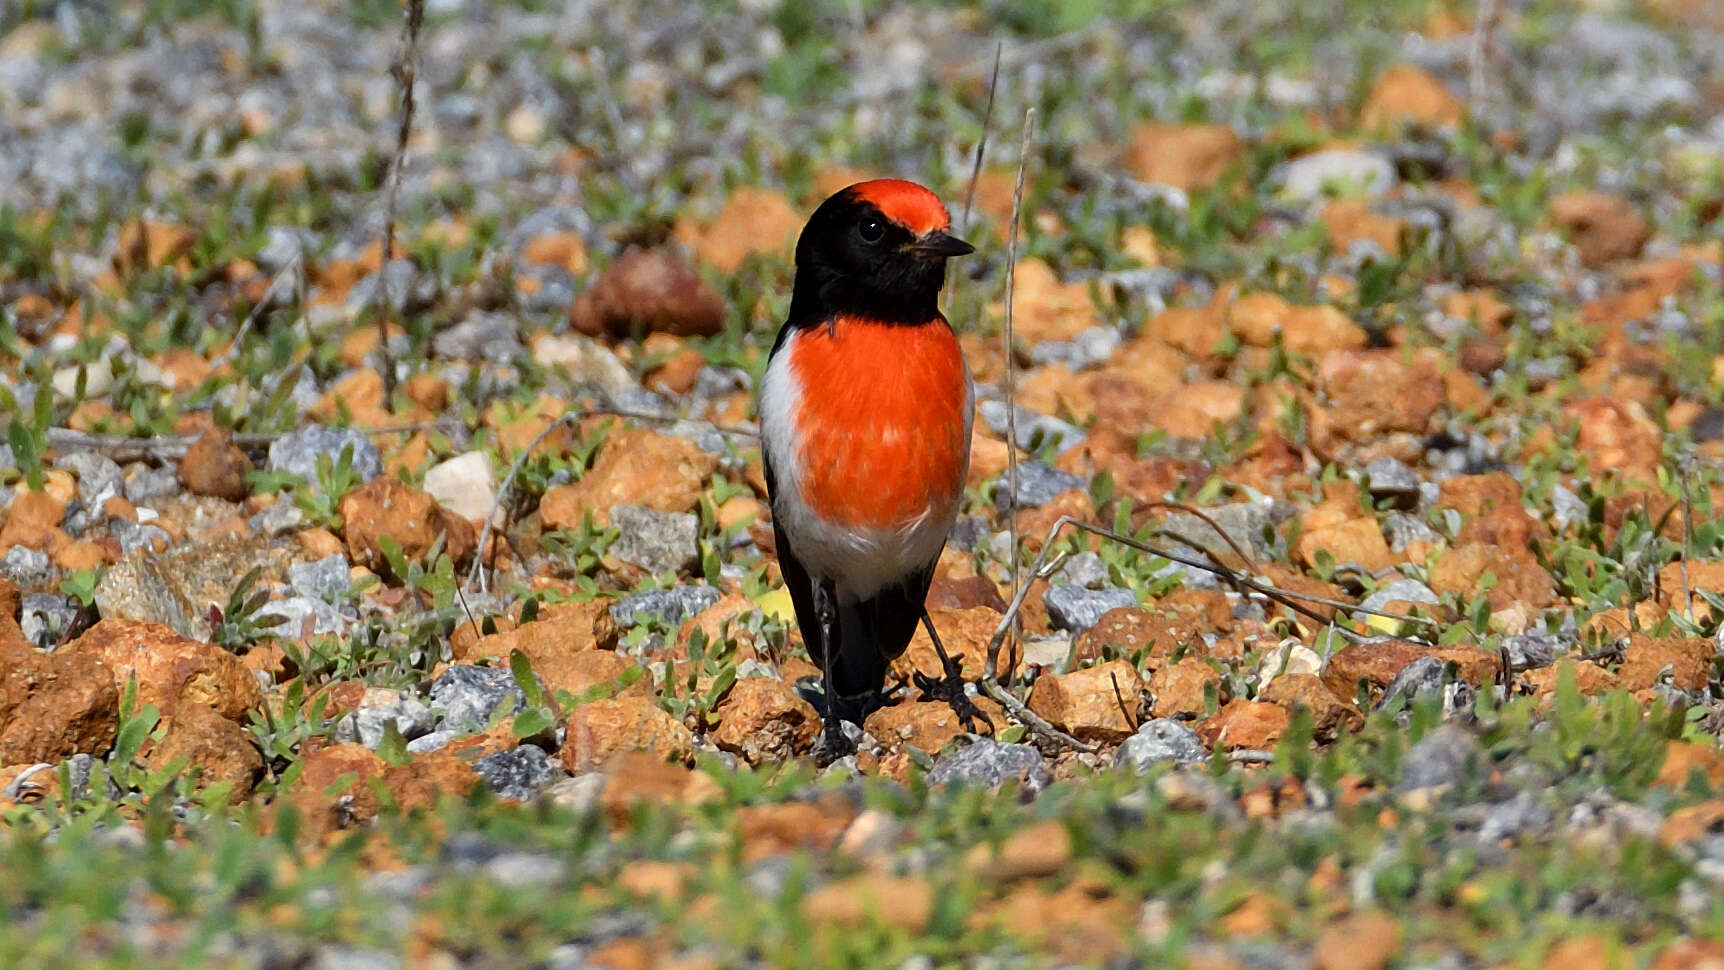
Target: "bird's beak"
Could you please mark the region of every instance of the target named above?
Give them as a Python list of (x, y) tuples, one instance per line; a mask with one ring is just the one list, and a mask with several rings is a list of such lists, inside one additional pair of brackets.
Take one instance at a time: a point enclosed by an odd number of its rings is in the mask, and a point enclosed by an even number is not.
[(974, 246), (942, 230), (935, 230), (920, 237), (909, 245), (909, 251), (920, 257), (932, 260), (966, 255), (975, 252)]

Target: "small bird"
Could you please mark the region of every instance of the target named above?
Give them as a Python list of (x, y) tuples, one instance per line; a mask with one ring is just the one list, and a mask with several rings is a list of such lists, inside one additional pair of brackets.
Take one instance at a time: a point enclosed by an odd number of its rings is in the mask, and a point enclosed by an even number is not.
[(759, 392), (759, 422), (778, 559), (808, 651), (822, 671), (825, 728), (815, 755), (827, 762), (854, 751), (840, 721), (858, 723), (879, 704), (889, 664), (907, 648), (919, 621), (926, 624), (945, 669), (945, 681), (917, 678), (924, 694), (947, 699), (968, 722), (980, 714), (965, 700), (958, 664), (947, 656), (924, 606), (935, 564), (954, 524), (967, 475), (973, 410), (972, 382), (955, 334), (937, 305), (949, 258), (974, 253), (974, 247), (951, 234), (949, 212), (933, 192), (910, 181), (883, 179), (851, 184), (815, 209), (797, 242), (795, 282), (787, 320), (777, 336)]

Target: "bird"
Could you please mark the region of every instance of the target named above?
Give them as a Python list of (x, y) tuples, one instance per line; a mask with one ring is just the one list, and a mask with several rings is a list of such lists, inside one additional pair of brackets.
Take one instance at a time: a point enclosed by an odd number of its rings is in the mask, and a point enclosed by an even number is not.
[(858, 724), (880, 704), (890, 662), (905, 651), (919, 623), (926, 625), (944, 667), (945, 679), (916, 678), (923, 695), (946, 698), (973, 729), (972, 719), (981, 716), (965, 698), (959, 664), (947, 655), (924, 605), (934, 569), (958, 514), (968, 469), (975, 396), (970, 373), (953, 328), (937, 306), (949, 259), (976, 251), (952, 233), (949, 212), (935, 193), (912, 181), (876, 178), (843, 188), (815, 208), (797, 241), (791, 302), (760, 383), (757, 412), (776, 554), (805, 645), (821, 673), (822, 732), (814, 753), (827, 763), (855, 750), (841, 722)]

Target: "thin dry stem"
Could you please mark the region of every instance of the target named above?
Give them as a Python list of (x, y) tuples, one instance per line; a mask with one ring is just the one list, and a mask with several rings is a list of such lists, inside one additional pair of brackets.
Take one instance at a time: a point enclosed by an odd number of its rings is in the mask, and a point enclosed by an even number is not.
[(415, 114), (415, 87), (419, 36), (424, 14), (424, 0), (406, 0), (400, 50), (392, 69), (400, 97), (400, 118), (387, 183), (378, 284), (375, 293), (378, 333), (386, 402), (394, 395), (396, 375), (388, 344), (388, 326), (393, 312), (389, 294), (389, 269), (395, 245), (398, 196)]
[[(1013, 600), (1021, 603), (1018, 557), (1020, 539), (1017, 522), (1018, 472), (1015, 391), (1014, 314), (1015, 275), (1022, 207), (1022, 197), (1030, 147), (1034, 131), (1035, 111), (1033, 107), (1026, 111), (1014, 188), (1008, 243), (1008, 258), (1006, 271), (1003, 336), (1004, 370), (1004, 390), (1006, 410), (1007, 480), (1008, 494), (1012, 500), (1008, 504)], [(1000, 645), (991, 642), (984, 674), (985, 679), (995, 679)]]

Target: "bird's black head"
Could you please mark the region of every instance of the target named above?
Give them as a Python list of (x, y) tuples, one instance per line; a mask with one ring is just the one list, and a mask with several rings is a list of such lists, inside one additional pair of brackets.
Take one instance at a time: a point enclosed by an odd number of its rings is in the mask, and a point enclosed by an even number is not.
[(796, 281), (790, 311), (791, 320), (812, 323), (842, 313), (884, 322), (915, 324), (927, 322), (937, 314), (937, 296), (944, 283), (947, 258), (974, 252), (973, 247), (949, 234), (950, 220), (943, 203), (928, 189), (902, 180), (884, 179), (854, 184), (829, 198), (816, 209), (800, 236), (796, 249)]

